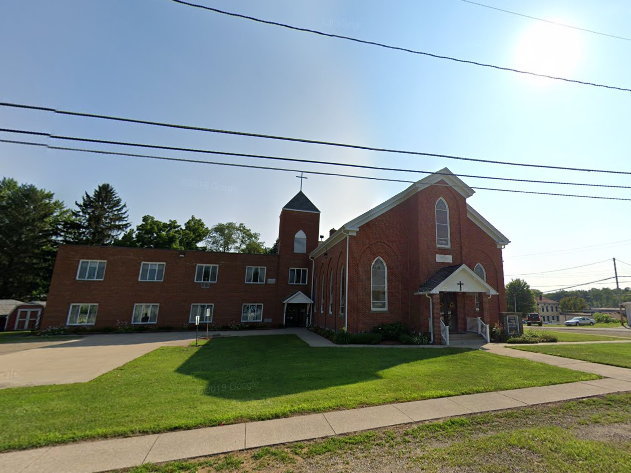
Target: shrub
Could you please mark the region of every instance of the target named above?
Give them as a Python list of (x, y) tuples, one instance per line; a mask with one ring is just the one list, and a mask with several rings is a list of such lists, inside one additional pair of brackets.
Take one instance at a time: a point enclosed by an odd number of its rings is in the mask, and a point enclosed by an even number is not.
[(512, 344), (525, 344), (548, 343), (554, 343), (558, 341), (556, 337), (550, 335), (544, 334), (538, 334), (535, 332), (525, 332), (522, 336), (516, 337), (512, 337), (507, 340), (507, 343)]
[(378, 344), (382, 341), (383, 337), (381, 334), (371, 333), (360, 333), (356, 334), (347, 334), (348, 338), (348, 344), (362, 344), (371, 345)]
[(134, 326), (133, 326), (129, 323), (130, 322), (117, 320), (116, 323), (116, 332), (119, 333), (130, 333), (134, 331)]
[(495, 343), (502, 343), (507, 342), (508, 338), (508, 333), (500, 326), (496, 324), (495, 326), (491, 327), (490, 332), (491, 341)]
[(321, 336), (330, 340), (330, 341), (334, 341), (335, 336), (336, 332), (332, 330), (319, 326), (313, 326), (309, 329), (315, 333)]
[(604, 323), (608, 324), (613, 323), (618, 323), (619, 321), (608, 314), (600, 313), (594, 313), (593, 316), (595, 322), (600, 323)]
[(351, 336), (344, 328), (340, 331), (335, 333), (333, 340), (334, 343), (339, 344), (346, 344), (350, 343), (350, 340)]
[(399, 335), (399, 340), (402, 344), (409, 345), (425, 345), (429, 344), (429, 338), (422, 334), (414, 334), (410, 335), (404, 334)]
[(409, 336), (409, 331), (406, 326), (399, 322), (392, 323), (388, 323), (380, 324), (374, 327), (371, 332), (375, 334), (379, 334), (383, 336), (383, 340), (398, 341), (400, 336), (404, 334)]
[(42, 330), (39, 332), (39, 336), (43, 336), (44, 337), (49, 336), (62, 335), (66, 334), (66, 328), (63, 326), (51, 326), (46, 329)]

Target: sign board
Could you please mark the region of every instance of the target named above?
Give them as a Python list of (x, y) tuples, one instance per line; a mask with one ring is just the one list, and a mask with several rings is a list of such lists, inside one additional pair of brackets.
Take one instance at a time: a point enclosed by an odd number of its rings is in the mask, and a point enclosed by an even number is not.
[(521, 321), (519, 315), (506, 315), (506, 330), (509, 336), (517, 336), (521, 335)]
[(199, 325), (200, 320), (200, 316), (198, 315), (197, 315), (195, 320), (195, 324), (198, 325)]
[(448, 255), (436, 254), (436, 262), (439, 263), (451, 263), (453, 262), (453, 258), (452, 255)]

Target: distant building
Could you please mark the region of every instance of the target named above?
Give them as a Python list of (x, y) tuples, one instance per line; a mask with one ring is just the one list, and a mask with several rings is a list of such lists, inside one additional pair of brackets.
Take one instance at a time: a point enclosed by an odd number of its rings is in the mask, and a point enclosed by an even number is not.
[(559, 302), (546, 298), (540, 295), (537, 299), (537, 310), (541, 318), (544, 323), (560, 323), (561, 321), (560, 306)]
[(0, 331), (20, 331), (33, 330), (39, 327), (40, 320), (46, 306), (46, 302), (40, 301), (23, 302), (18, 300), (9, 300), (0, 300)]

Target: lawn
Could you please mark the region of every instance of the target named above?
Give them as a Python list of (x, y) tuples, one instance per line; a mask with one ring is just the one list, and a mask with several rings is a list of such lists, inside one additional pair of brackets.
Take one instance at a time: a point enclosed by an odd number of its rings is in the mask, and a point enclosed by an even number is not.
[(583, 344), (579, 345), (565, 345), (555, 346), (551, 345), (527, 347), (523, 346), (511, 348), (563, 357), (622, 367), (627, 368), (631, 368), (631, 343), (622, 343), (618, 344), (591, 344), (587, 345)]
[(289, 416), (293, 414), (526, 387), (571, 382), (597, 378), (590, 374), (467, 349), (381, 348), (311, 348), (295, 335), (217, 338), (200, 347), (163, 347), (86, 383), (0, 390), (0, 450), (24, 448), (98, 437), (122, 436)]
[(615, 472), (626, 473), (631, 470), (631, 394), (622, 394), (550, 405), (454, 418), (443, 421), (400, 426), (316, 440), (262, 448), (188, 461), (172, 462), (160, 465), (147, 464), (118, 472), (133, 473), (213, 473), (222, 471), (272, 473), (286, 472), (303, 473), (318, 471), (342, 471), (348, 473), (375, 471), (403, 472), (408, 471), (459, 471), (491, 473), (506, 472), (561, 472), (574, 473)]
[(548, 335), (556, 337), (559, 342), (570, 342), (593, 341), (624, 341), (626, 338), (581, 333), (577, 333), (569, 330), (561, 330), (557, 331), (549, 330), (526, 329), (525, 332), (531, 331), (541, 335)]

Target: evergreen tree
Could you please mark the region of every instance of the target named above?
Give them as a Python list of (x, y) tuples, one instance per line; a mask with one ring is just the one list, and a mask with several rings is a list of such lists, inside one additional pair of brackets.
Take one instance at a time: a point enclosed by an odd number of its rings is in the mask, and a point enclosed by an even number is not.
[(68, 221), (70, 213), (59, 200), (54, 200), (54, 193), (26, 184), (19, 185), (14, 179), (3, 178), (0, 182), (0, 299), (12, 299), (25, 300), (45, 298), (52, 274), (55, 256), (64, 223)]
[(99, 184), (91, 196), (86, 192), (81, 203), (75, 202), (78, 209), (71, 212), (74, 220), (66, 228), (67, 235), (66, 240), (70, 242), (92, 245), (108, 245), (113, 244), (117, 237), (130, 227), (126, 206), (122, 201), (115, 190), (109, 183)]

